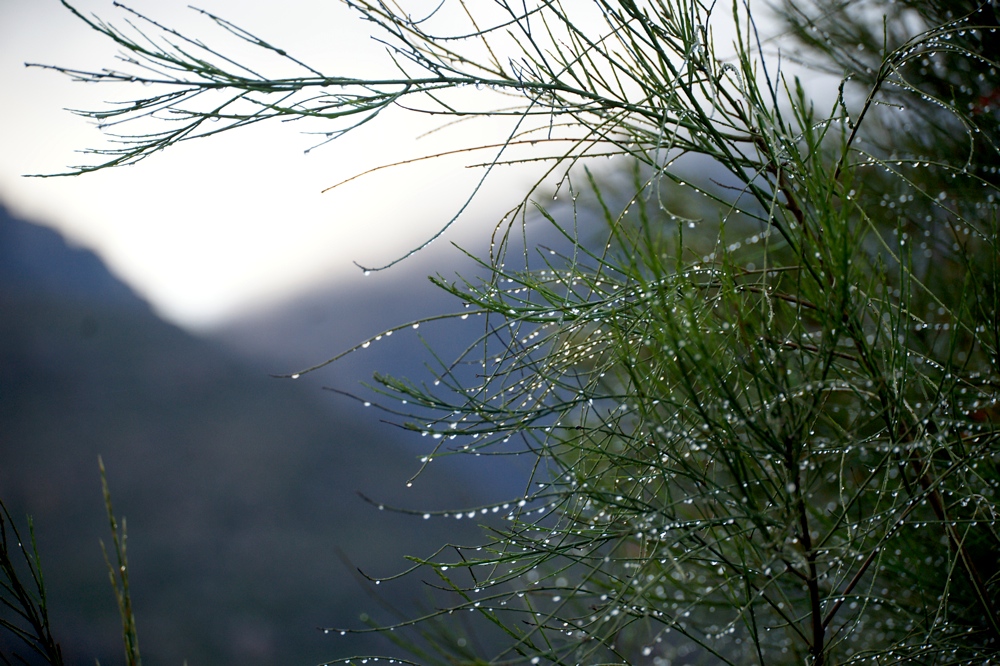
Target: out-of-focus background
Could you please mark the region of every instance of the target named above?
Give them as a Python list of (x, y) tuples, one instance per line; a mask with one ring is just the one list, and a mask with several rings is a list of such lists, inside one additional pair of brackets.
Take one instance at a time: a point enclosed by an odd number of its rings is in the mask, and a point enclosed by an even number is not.
[[(13, 213), (57, 227), (71, 242), (95, 249), (115, 275), (123, 279), (162, 316), (189, 329), (206, 329), (284, 301), (288, 295), (336, 280), (344, 291), (360, 287), (362, 274), (352, 262), (382, 266), (428, 238), (461, 209), (483, 171), (462, 166), (486, 158), (487, 152), (419, 163), (375, 173), (322, 195), (321, 190), (376, 166), (503, 137), (504, 126), (495, 122), (461, 123), (427, 135), (443, 123), (440, 119), (391, 109), (377, 120), (319, 149), (305, 153), (324, 139), (311, 132), (333, 129), (329, 123), (265, 123), (204, 140), (189, 141), (133, 167), (91, 174), (84, 178), (28, 179), (25, 174), (54, 174), (97, 159), (78, 150), (109, 147), (108, 138), (91, 122), (66, 109), (96, 109), (138, 93), (127, 86), (81, 84), (55, 72), (25, 67), (27, 62), (96, 70), (118, 66), (116, 45), (87, 27), (57, 0), (0, 1), (0, 75), (5, 93), (0, 112), (0, 195)], [(359, 76), (391, 71), (392, 65), (364, 22), (343, 3), (293, 0), (282, 4), (209, 0), (198, 5), (282, 47), (321, 71)], [(257, 67), (264, 75), (277, 77), (303, 74), (300, 68), (241, 43), (180, 0), (137, 0), (128, 6)], [(416, 257), (406, 269), (419, 274), (446, 259), (448, 240), (467, 241), (481, 236), (484, 215), (492, 223), (514, 202), (530, 176), (521, 169), (496, 172), (437, 252)], [(107, 0), (81, 0), (72, 4), (85, 16), (92, 13), (126, 30), (130, 15)]]
[[(55, 231), (0, 214), (0, 493), (16, 518), (33, 515), (56, 629), (69, 663), (121, 663), (121, 649), (115, 605), (98, 541), (109, 539), (98, 474), (98, 455), (105, 461), (117, 512), (127, 518), (130, 576), (143, 651), (149, 663), (232, 664), (314, 663), (376, 646), (318, 632), (317, 627), (358, 627), (361, 611), (388, 616), (371, 594), (376, 591), (394, 606), (411, 609), (426, 596), (417, 578), (376, 588), (356, 574), (358, 568), (375, 577), (406, 569), (405, 554), (426, 556), (443, 543), (477, 539), (473, 521), (396, 515), (367, 504), (358, 493), (388, 504), (422, 510), (463, 507), (516, 494), (516, 473), (491, 475), (468, 461), (437, 461), (407, 489), (427, 440), (407, 438), (372, 412), (318, 388), (323, 383), (342, 388), (356, 387), (366, 364), (349, 362), (318, 379), (274, 380), (267, 371), (294, 367), (291, 359), (317, 353), (324, 344), (345, 346), (343, 339), (375, 321), (441, 303), (418, 288), (379, 297), (332, 292), (290, 303), (282, 313), (234, 323), (211, 336), (196, 336), (160, 318), (89, 251), (71, 247)], [(416, 377), (419, 340), (398, 335), (373, 356), (373, 364)]]
[[(116, 610), (98, 540), (109, 540), (98, 475), (98, 454), (105, 462), (117, 512), (127, 518), (131, 580), (143, 656), (152, 664), (308, 664), (377, 647), (360, 639), (324, 634), (318, 627), (361, 626), (360, 612), (392, 618), (384, 603), (406, 610), (432, 603), (418, 577), (376, 587), (357, 574), (385, 576), (409, 567), (403, 555), (427, 556), (443, 543), (478, 540), (477, 521), (400, 515), (378, 510), (358, 495), (422, 511), (466, 507), (519, 494), (524, 475), (511, 468), (465, 460), (437, 460), (407, 489), (430, 443), (382, 420), (386, 416), (321, 388), (355, 389), (376, 370), (424, 379), (425, 338), (445, 354), (466, 341), (460, 329), (428, 326), (396, 335), (317, 374), (294, 381), (273, 378), (312, 365), (392, 325), (458, 307), (424, 277), (463, 269), (461, 255), (448, 242), (484, 246), (483, 225), (493, 225), (523, 187), (524, 174), (505, 173), (484, 190), (446, 238), (390, 271), (365, 276), (352, 262), (377, 265), (394, 259), (432, 235), (461, 208), (481, 174), (449, 159), (373, 174), (325, 195), (320, 190), (374, 166), (470, 143), (471, 126), (419, 138), (436, 125), (399, 114), (306, 155), (317, 139), (276, 123), (181, 146), (133, 167), (68, 178), (28, 178), (24, 175), (58, 173), (90, 159), (74, 151), (105, 145), (100, 130), (65, 109), (93, 108), (130, 91), (73, 83), (57, 73), (25, 67), (26, 61), (98, 69), (112, 65), (116, 50), (69, 13), (58, 0), (0, 0), (0, 234), (0, 494), (17, 519), (33, 515), (56, 629), (69, 663), (121, 663), (121, 648)], [(340, 3), (298, 0), (277, 4), (211, 0), (199, 4), (330, 72), (364, 72), (382, 60), (364, 25)], [(209, 42), (226, 36), (182, 2), (138, 1), (130, 6)], [(82, 0), (74, 6), (116, 22), (125, 17), (109, 0)]]

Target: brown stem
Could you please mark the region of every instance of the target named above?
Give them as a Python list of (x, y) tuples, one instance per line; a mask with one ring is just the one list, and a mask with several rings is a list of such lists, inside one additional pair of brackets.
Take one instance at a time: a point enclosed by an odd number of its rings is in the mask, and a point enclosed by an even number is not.
[(810, 650), (813, 659), (812, 666), (825, 666), (825, 625), (822, 615), (822, 608), (817, 566), (817, 554), (813, 547), (806, 504), (801, 485), (801, 475), (792, 448), (791, 438), (786, 441), (786, 466), (795, 485), (794, 489), (799, 521), (799, 542), (805, 554), (808, 570), (805, 583), (809, 594), (812, 635)]
[(818, 573), (816, 563), (816, 554), (812, 546), (807, 514), (804, 500), (799, 489), (799, 514), (801, 534), (800, 541), (806, 553), (809, 574), (806, 582), (810, 600), (812, 627), (812, 645), (810, 651), (813, 657), (813, 666), (823, 666), (825, 659), (825, 626), (823, 622), (821, 603), (821, 597), (818, 580)]

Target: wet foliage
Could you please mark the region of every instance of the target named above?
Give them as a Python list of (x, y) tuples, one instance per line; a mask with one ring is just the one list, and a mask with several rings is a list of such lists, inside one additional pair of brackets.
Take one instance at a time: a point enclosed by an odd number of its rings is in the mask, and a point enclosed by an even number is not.
[[(747, 5), (597, 0), (572, 11), (558, 2), (497, 4), (480, 19), (464, 3), (442, 3), (437, 12), (417, 18), (393, 4), (348, 2), (381, 30), (401, 74), (398, 80), (362, 81), (319, 74), (263, 82), (190, 56), (179, 47), (141, 45), (106, 24), (87, 20), (126, 48), (125, 63), (165, 68), (167, 79), (131, 72), (69, 73), (85, 80), (144, 80), (173, 90), (104, 112), (110, 118), (168, 110), (195, 128), (217, 116), (236, 126), (280, 115), (373, 119), (389, 104), (440, 115), (510, 117), (514, 128), (485, 171), (506, 160), (548, 163), (547, 174), (496, 227), (485, 280), (435, 279), (465, 305), (453, 317), (455, 327), (477, 326), (477, 337), (458, 359), (431, 359), (434, 377), (425, 384), (378, 375), (378, 405), (433, 442), (424, 463), (449, 455), (526, 455), (535, 465), (527, 492), (509, 502), (462, 510), (467, 519), (496, 514), (505, 519), (474, 546), (450, 546), (415, 564), (444, 594), (440, 608), (414, 620), (336, 631), (382, 631), (416, 655), (399, 663), (653, 663), (801, 664), (988, 663), (1000, 649), (1000, 538), (997, 527), (1000, 294), (998, 276), (996, 9), (958, 3), (790, 3), (779, 10), (800, 61), (839, 78), (839, 92), (819, 109), (802, 81), (781, 72)], [(190, 135), (134, 134), (106, 166), (135, 161)], [(207, 111), (184, 105), (196, 94), (219, 89), (260, 111), (242, 115), (227, 104)], [(468, 28), (434, 33), (439, 12), (468, 9)], [(565, 242), (534, 249), (527, 234), (533, 224), (554, 228)], [(588, 164), (609, 154), (630, 165), (614, 182)], [(446, 96), (470, 85), (506, 101), (488, 109), (476, 98)], [(735, 55), (723, 58), (714, 39), (725, 28), (735, 35)], [(454, 617), (478, 616), (490, 639)], [(597, 216), (604, 237), (579, 232)], [(246, 34), (244, 38), (284, 58), (287, 53)]]

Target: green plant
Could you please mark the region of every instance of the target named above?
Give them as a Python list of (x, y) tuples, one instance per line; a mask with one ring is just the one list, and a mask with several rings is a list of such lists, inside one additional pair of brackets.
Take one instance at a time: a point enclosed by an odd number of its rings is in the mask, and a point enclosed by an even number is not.
[(126, 545), (126, 530), (125, 519), (122, 518), (120, 527), (114, 513), (103, 460), (98, 458), (102, 487), (102, 492), (114, 548), (115, 564), (110, 561), (104, 542), (100, 544), (107, 568), (111, 586), (114, 593), (122, 625), (122, 636), (127, 666), (141, 666), (141, 662), (135, 616), (133, 611), (129, 584)]
[[(0, 653), (0, 659), (5, 664), (20, 663), (24, 664), (37, 663), (35, 659), (40, 658), (53, 666), (64, 664), (61, 648), (53, 635), (44, 579), (32, 521), (28, 518), (31, 550), (24, 544), (6, 506), (0, 500), (0, 601), (0, 605), (15, 614), (11, 619), (0, 616), (0, 635), (9, 634), (31, 650), (26, 657), (14, 650), (8, 654)], [(125, 523), (123, 518), (120, 528), (114, 514), (103, 461), (98, 458), (103, 496), (111, 532), (115, 555), (115, 566), (110, 562), (103, 541), (101, 545), (122, 623), (122, 633), (127, 666), (141, 666), (136, 626), (129, 588), (126, 549)], [(18, 565), (9, 539), (8, 526), (26, 567)]]
[[(60, 646), (53, 637), (49, 617), (46, 590), (33, 525), (29, 518), (28, 527), (30, 547), (23, 541), (6, 506), (0, 501), (0, 587), (0, 605), (14, 616), (0, 615), (0, 630), (14, 638), (29, 650), (29, 656), (37, 656), (53, 666), (61, 666), (63, 662)], [(12, 648), (9, 654), (0, 653), (0, 660), (9, 665), (15, 659), (22, 663), (27, 663), (26, 658)], [(18, 559), (23, 559), (24, 565), (18, 563)]]
[[(498, 224), (483, 281), (434, 279), (467, 307), (454, 315), (482, 322), (481, 337), (459, 360), (439, 361), (431, 384), (377, 376), (384, 407), (436, 442), (427, 456), (521, 452), (536, 459), (530, 489), (512, 502), (465, 510), (468, 518), (500, 514), (507, 524), (490, 527), (484, 545), (447, 548), (418, 566), (435, 574), (451, 601), (426, 617), (371, 631), (416, 631), (411, 648), (421, 661), (439, 663), (813, 663), (989, 663), (1000, 650), (1000, 537), (997, 533), (998, 391), (997, 115), (994, 5), (852, 3), (853, 15), (876, 15), (882, 24), (850, 20), (845, 3), (786, 4), (783, 17), (813, 61), (845, 79), (819, 111), (799, 79), (785, 77), (764, 53), (750, 6), (652, 1), (494, 3), (488, 10), (447, 2), (419, 19), (393, 3), (348, 1), (382, 33), (400, 76), (377, 80), (325, 75), (282, 50), (210, 14), (217, 26), (306, 72), (286, 78), (262, 78), (207, 46), (136, 14), (150, 32), (127, 33), (96, 19), (79, 17), (123, 47), (124, 71), (87, 72), (55, 67), (82, 81), (131, 81), (155, 87), (140, 99), (86, 114), (109, 126), (163, 116), (176, 122), (163, 131), (118, 135), (119, 145), (72, 174), (138, 161), (174, 143), (273, 118), (306, 117), (331, 121), (331, 140), (394, 105), (449, 118), (508, 118), (512, 129), (483, 169), (508, 161), (548, 163), (544, 176)], [(547, 223), (565, 239), (564, 248), (515, 250), (516, 228), (531, 217)], [(481, 647), (447, 616), (471, 611), (499, 631), (498, 648)], [(612, 186), (585, 162), (611, 154), (629, 158), (631, 177)], [(576, 232), (593, 210), (608, 230), (600, 243)], [(467, 15), (468, 29), (432, 32), (449, 8)], [(735, 54), (722, 58), (712, 36), (726, 25), (733, 31)], [(541, 206), (551, 175), (565, 203)], [(492, 108), (465, 93), (470, 85), (503, 102)]]

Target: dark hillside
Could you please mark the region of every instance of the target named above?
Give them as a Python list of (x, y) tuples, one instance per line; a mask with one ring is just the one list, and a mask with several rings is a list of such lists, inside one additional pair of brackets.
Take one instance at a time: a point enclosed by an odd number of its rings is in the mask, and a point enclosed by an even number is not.
[[(358, 613), (375, 607), (340, 556), (373, 573), (386, 575), (404, 568), (404, 553), (424, 554), (457, 535), (451, 522), (425, 521), (377, 511), (358, 498), (356, 490), (412, 506), (446, 507), (468, 502), (466, 484), (436, 469), (408, 492), (404, 480), (416, 470), (415, 451), (400, 448), (393, 430), (329, 404), (331, 396), (297, 382), (276, 380), (207, 342), (161, 321), (89, 252), (68, 248), (57, 234), (0, 214), (0, 493), (16, 516), (31, 513), (35, 519), (56, 625), (71, 663), (121, 662), (114, 604), (97, 539), (108, 540), (96, 460), (103, 455), (118, 513), (128, 517), (130, 567), (143, 653), (151, 664), (307, 664), (352, 652), (342, 640), (323, 636), (315, 626), (357, 624)], [(414, 595), (415, 581), (404, 589), (382, 586), (397, 601)]]

